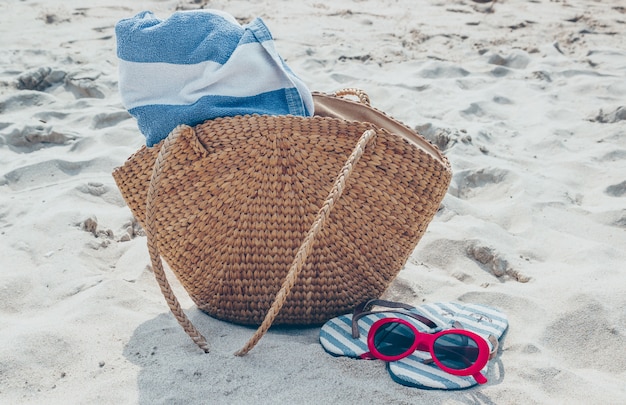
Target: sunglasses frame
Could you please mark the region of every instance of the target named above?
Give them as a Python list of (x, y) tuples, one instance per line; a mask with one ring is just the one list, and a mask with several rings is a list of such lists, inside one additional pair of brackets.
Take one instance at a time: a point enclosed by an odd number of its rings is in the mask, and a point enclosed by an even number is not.
[[(490, 350), (486, 340), (482, 337), (473, 332), (461, 329), (448, 329), (431, 334), (422, 332), (409, 322), (403, 319), (391, 317), (381, 319), (375, 322), (370, 329), (368, 333), (368, 347), (370, 351), (362, 357), (375, 358), (387, 361), (396, 361), (406, 357), (416, 351), (426, 351), (430, 353), (432, 359), (440, 369), (450, 374), (460, 376), (471, 376), (480, 384), (486, 383), (487, 379), (482, 375), (481, 371), (490, 359)], [(478, 351), (478, 356), (475, 362), (469, 367), (462, 369), (456, 369), (445, 366), (435, 355), (434, 350), (434, 344), (437, 339), (448, 334), (462, 335), (471, 339), (476, 343)], [(376, 348), (375, 341), (375, 337), (376, 333), (380, 328), (390, 323), (398, 323), (407, 326), (414, 334), (414, 342), (406, 351), (398, 355), (392, 356), (384, 355)]]

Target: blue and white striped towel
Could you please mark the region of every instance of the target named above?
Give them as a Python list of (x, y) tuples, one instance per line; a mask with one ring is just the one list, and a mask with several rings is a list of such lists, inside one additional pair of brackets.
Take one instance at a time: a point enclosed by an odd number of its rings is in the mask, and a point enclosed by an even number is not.
[(131, 18), (119, 21), (116, 26), (117, 50), (119, 61), (119, 89), (123, 104), (138, 121), (139, 128), (146, 137), (147, 146), (152, 146), (162, 140), (179, 124), (195, 125), (215, 117), (255, 114), (312, 116), (314, 111), (312, 96), (306, 85), (289, 68), (276, 51), (271, 33), (259, 17), (243, 27), (229, 14), (215, 10), (193, 10), (173, 13), (167, 20), (158, 19), (151, 11), (144, 11)]

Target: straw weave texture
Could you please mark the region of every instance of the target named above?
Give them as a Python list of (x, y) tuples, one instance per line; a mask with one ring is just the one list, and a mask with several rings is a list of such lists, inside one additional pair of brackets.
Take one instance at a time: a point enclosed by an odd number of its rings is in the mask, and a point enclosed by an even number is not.
[[(450, 182), (451, 172), (447, 161), (433, 145), (422, 147), (400, 135), (384, 130), (385, 123), (358, 122), (329, 117), (258, 116), (253, 115), (214, 119), (194, 127), (180, 126), (173, 131), (176, 136), (158, 167), (159, 182), (150, 205), (158, 250), (198, 307), (213, 317), (238, 323), (258, 325), (262, 322), (283, 283), (296, 254), (348, 158), (364, 132), (374, 130), (376, 134), (352, 169), (341, 196), (334, 205), (280, 311), (273, 324), (320, 324), (332, 317), (351, 311), (356, 304), (366, 299), (380, 296), (402, 268), (435, 214)], [(112, 174), (127, 204), (142, 226), (146, 225), (146, 200), (153, 169), (162, 143), (152, 148), (143, 147)], [(346, 101), (347, 108), (371, 109), (365, 105)]]

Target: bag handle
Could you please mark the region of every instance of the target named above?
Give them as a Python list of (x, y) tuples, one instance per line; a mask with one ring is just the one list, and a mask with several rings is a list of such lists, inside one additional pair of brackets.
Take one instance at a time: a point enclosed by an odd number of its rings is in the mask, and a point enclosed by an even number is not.
[(160, 287), (162, 293), (171, 311), (180, 325), (191, 338), (205, 353), (210, 352), (205, 338), (195, 327), (188, 318), (184, 312), (168, 281), (165, 273), (157, 244), (157, 230), (154, 224), (155, 211), (153, 208), (154, 201), (158, 193), (158, 188), (162, 173), (162, 165), (168, 158), (171, 151), (171, 147), (176, 141), (182, 132), (189, 131), (193, 132), (192, 127), (182, 126), (176, 128), (165, 140), (161, 147), (154, 164), (147, 196), (146, 205), (145, 232), (154, 275)]
[(370, 99), (367, 93), (361, 89), (355, 88), (344, 88), (334, 93), (334, 96), (338, 97), (353, 96), (358, 98), (359, 102), (366, 105), (366, 106), (370, 106)]
[[(330, 192), (319, 211), (316, 218), (297, 252), (283, 283), (262, 323), (243, 348), (234, 354), (240, 357), (248, 353), (266, 333), (283, 306), (303, 267), (312, 249), (315, 239), (320, 232), (329, 216), (332, 209), (344, 191), (345, 185), (355, 166), (363, 154), (367, 144), (375, 138), (377, 132), (370, 128), (364, 132), (338, 175)], [(162, 173), (162, 166), (169, 156), (171, 147), (184, 132), (190, 133), (195, 139), (192, 127), (180, 127), (166, 138), (159, 152), (154, 164), (147, 196), (145, 227), (149, 252), (155, 277), (170, 309), (176, 319), (188, 335), (206, 353), (210, 352), (205, 338), (194, 326), (184, 312), (168, 281), (164, 270), (157, 243), (158, 231), (154, 225), (155, 213), (153, 207), (157, 195)]]
[(292, 288), (312, 249), (315, 239), (320, 232), (329, 216), (332, 209), (337, 201), (341, 196), (344, 190), (345, 184), (352, 172), (356, 164), (363, 154), (366, 146), (377, 135), (373, 128), (364, 132), (357, 144), (355, 148), (338, 175), (332, 188), (303, 242), (297, 252), (283, 283), (282, 287), (277, 294), (273, 303), (268, 311), (264, 320), (255, 333), (249, 340), (242, 349), (234, 354), (238, 356), (242, 356), (248, 353), (258, 342), (264, 335), (270, 327), (284, 304)]

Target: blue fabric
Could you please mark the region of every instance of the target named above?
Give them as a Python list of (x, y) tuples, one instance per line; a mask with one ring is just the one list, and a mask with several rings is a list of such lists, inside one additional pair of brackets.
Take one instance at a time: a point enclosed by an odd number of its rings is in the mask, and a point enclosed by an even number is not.
[(131, 18), (119, 21), (116, 26), (117, 50), (119, 61), (119, 88), (122, 101), (128, 110), (138, 121), (139, 128), (146, 137), (147, 146), (152, 146), (166, 137), (179, 124), (195, 125), (217, 117), (253, 114), (312, 116), (313, 112), (313, 100), (308, 88), (285, 63), (276, 51), (271, 33), (260, 18), (242, 27), (231, 15), (215, 10), (193, 10), (173, 13), (167, 20), (158, 19), (151, 11), (144, 11)]
[[(292, 112), (282, 101), (298, 97), (288, 93), (293, 93), (292, 89), (284, 89), (265, 93), (256, 96), (246, 97), (245, 102), (239, 97), (217, 96), (204, 96), (195, 103), (190, 105), (163, 105), (155, 104), (142, 106), (130, 109), (129, 113), (137, 118), (139, 129), (144, 134), (149, 134), (147, 145), (151, 146), (157, 143), (171, 132), (178, 124), (185, 124), (193, 126), (201, 123), (208, 119), (213, 119), (218, 117), (251, 114), (286, 115)], [(158, 134), (166, 135), (162, 137)]]

